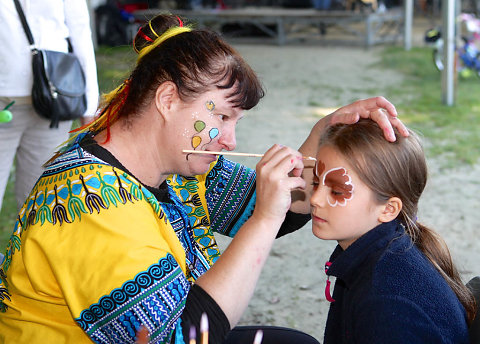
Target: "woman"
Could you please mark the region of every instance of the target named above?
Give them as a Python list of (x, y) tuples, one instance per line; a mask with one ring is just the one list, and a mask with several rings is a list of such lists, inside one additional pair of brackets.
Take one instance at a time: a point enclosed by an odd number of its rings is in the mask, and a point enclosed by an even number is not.
[[(133, 47), (139, 54), (137, 64), (129, 78), (116, 90), (108, 95), (100, 117), (77, 135), (49, 165), (22, 208), (3, 266), (3, 307), (6, 312), (0, 315), (0, 337), (33, 343), (46, 338), (69, 342), (133, 342), (141, 325), (148, 329), (152, 342), (187, 342), (190, 326), (197, 326), (202, 312), (207, 313), (210, 323), (210, 343), (231, 342), (246, 334), (232, 331), (247, 305), (275, 237), (300, 228), (309, 220), (309, 199), (300, 193), (291, 198), (291, 191), (306, 188), (301, 176), (304, 166), (301, 153), (275, 144), (258, 163), (256, 172), (216, 155), (186, 154), (182, 150), (222, 151), (235, 149), (235, 126), (244, 112), (257, 104), (264, 92), (254, 72), (233, 49), (212, 32), (187, 28), (178, 17), (161, 14), (139, 29)], [(376, 119), (389, 134), (393, 133), (390, 123), (402, 127), (391, 104), (381, 97), (351, 104), (317, 124), (302, 148), (304, 154), (314, 153), (319, 134), (330, 121), (355, 122), (359, 115)], [(235, 236), (221, 257), (212, 232)], [(313, 338), (295, 331), (285, 331), (285, 342), (317, 343)], [(264, 343), (275, 336), (265, 333)], [(385, 115), (379, 108), (387, 108), (391, 116)]]

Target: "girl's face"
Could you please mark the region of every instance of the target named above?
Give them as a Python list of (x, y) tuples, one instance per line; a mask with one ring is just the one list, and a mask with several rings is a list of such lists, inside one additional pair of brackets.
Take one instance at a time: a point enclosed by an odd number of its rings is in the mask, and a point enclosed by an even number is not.
[[(214, 89), (201, 95), (191, 103), (184, 103), (179, 112), (176, 132), (178, 132), (180, 143), (177, 147), (182, 150), (220, 151), (225, 150), (230, 151), (236, 148), (236, 138), (235, 133), (236, 125), (243, 116), (243, 110), (232, 106), (227, 97), (231, 90)], [(182, 153), (183, 163), (188, 165), (190, 170), (188, 174), (193, 175), (205, 173), (208, 169), (210, 164), (217, 159), (217, 155), (201, 154), (188, 154)]]
[(380, 223), (378, 219), (383, 209), (382, 205), (376, 202), (373, 193), (369, 187), (361, 181), (342, 155), (330, 146), (321, 146), (317, 154), (317, 162), (314, 170), (313, 193), (310, 200), (311, 208), (313, 234), (319, 238), (326, 240), (337, 240), (340, 246), (345, 249), (361, 236)]

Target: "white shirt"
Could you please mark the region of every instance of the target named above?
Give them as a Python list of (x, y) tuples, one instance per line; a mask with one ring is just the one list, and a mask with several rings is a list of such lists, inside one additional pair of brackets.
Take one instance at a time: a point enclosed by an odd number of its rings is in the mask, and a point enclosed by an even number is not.
[[(84, 71), (86, 79), (87, 109), (84, 116), (94, 116), (97, 107), (99, 94), (97, 79), (96, 66), (88, 8), (85, 0), (19, 0), (24, 12), (37, 48), (42, 49), (67, 52), (68, 48), (67, 37), (69, 37), (75, 54), (79, 59)], [(0, 96), (7, 97), (22, 97), (31, 95), (32, 81), (31, 53), (28, 41), (14, 4), (14, 0), (2, 0), (0, 7), (0, 22), (2, 26), (0, 33)]]

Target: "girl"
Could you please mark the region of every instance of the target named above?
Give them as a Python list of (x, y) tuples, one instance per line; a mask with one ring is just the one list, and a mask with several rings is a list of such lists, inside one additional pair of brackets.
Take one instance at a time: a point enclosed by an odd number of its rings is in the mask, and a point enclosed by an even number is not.
[(335, 289), (331, 297), (327, 280), (326, 296), (331, 303), (325, 331), (325, 343), (468, 343), (468, 324), (475, 317), (475, 301), (461, 280), (444, 242), (437, 233), (419, 223), (416, 216), (418, 201), (427, 181), (427, 169), (423, 150), (417, 136), (412, 132), (409, 137), (400, 137), (391, 144), (383, 139), (381, 130), (373, 121), (361, 121), (351, 126), (339, 125), (330, 127), (321, 138), (314, 175), (314, 190), (310, 201), (314, 235), (325, 240), (337, 240), (338, 244), (325, 268), (327, 276), (336, 276)]

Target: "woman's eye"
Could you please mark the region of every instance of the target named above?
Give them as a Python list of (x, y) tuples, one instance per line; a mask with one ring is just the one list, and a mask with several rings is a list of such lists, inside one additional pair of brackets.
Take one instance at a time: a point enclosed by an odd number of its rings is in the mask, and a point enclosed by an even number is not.
[(224, 120), (228, 117), (223, 114), (218, 114), (218, 117), (221, 118), (219, 119), (223, 121)]

